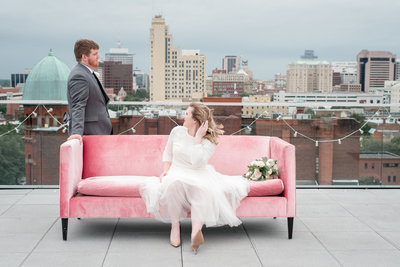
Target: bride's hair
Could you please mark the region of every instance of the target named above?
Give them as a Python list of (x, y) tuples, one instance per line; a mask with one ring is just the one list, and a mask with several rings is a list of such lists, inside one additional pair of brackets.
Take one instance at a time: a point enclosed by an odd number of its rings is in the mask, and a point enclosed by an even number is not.
[(224, 133), (222, 124), (216, 124), (213, 118), (212, 112), (208, 107), (201, 103), (196, 103), (194, 102), (189, 105), (193, 108), (192, 111), (192, 116), (199, 124), (200, 125), (207, 120), (208, 120), (208, 129), (204, 138), (208, 139), (211, 143), (218, 144), (218, 136), (223, 134)]

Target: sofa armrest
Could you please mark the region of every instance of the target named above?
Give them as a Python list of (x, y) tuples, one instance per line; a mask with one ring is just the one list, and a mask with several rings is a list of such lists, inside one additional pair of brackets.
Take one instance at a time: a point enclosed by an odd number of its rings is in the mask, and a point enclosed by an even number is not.
[(78, 184), (82, 180), (83, 158), (83, 145), (77, 140), (71, 140), (63, 143), (60, 148), (60, 182), (60, 218), (68, 218), (70, 213), (69, 210), (70, 200), (75, 193), (76, 193)]
[(295, 217), (296, 213), (296, 167), (295, 146), (277, 137), (270, 137), (270, 152), (271, 158), (278, 161), (278, 167), (281, 171), (280, 176), (284, 184), (284, 190), (283, 195), (287, 200), (287, 211), (288, 217)]

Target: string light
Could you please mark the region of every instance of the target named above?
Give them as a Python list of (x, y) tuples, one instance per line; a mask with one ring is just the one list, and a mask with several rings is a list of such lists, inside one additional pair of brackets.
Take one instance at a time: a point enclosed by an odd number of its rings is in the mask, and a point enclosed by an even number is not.
[(22, 124), (23, 126), (24, 122), (32, 116), (33, 116), (36, 110), (37, 110), (39, 106), (40, 105), (36, 106), (34, 110), (21, 122), (13, 129), (10, 130), (2, 134), (0, 134), (0, 137), (4, 136), (12, 132), (13, 131), (17, 131), (15, 132), (19, 133), (19, 129), (18, 129)]
[[(280, 114), (277, 118), (278, 122), (281, 118), (289, 128), (294, 131), (294, 137), (297, 137), (298, 134), (311, 141), (315, 142), (315, 146), (318, 147), (320, 142), (336, 142), (341, 145), (341, 141), (353, 135), (359, 131), (362, 135), (364, 132), (362, 129), (368, 122), (376, 116), (379, 116), (381, 108), (371, 117), (367, 120), (365, 120), (364, 124), (358, 129), (347, 135), (338, 139), (332, 140), (322, 140), (318, 141), (303, 134), (297, 131), (290, 125), (286, 121)], [(16, 133), (19, 133), (19, 128), (26, 120), (32, 116), (36, 118), (38, 115), (36, 111), (40, 105), (38, 105), (26, 118), (13, 129), (9, 130), (9, 131), (2, 134), (0, 136), (1, 137), (10, 133), (13, 131), (16, 131)], [(67, 130), (67, 124), (63, 124), (56, 118), (50, 113), (53, 112), (53, 108), (47, 109), (45, 105), (42, 105), (46, 111), (57, 123), (61, 125), (59, 129), (63, 128), (61, 129), (64, 134)], [(251, 123), (247, 126), (231, 134), (234, 135), (246, 129), (251, 132), (252, 130), (251, 126), (260, 118), (264, 115), (268, 115), (268, 111), (265, 110)], [(135, 127), (141, 122), (145, 119), (144, 115), (141, 120), (134, 125), (133, 127), (126, 130), (118, 134), (119, 135), (129, 131), (136, 133)], [(391, 119), (392, 117), (385, 107), (381, 107), (389, 114), (387, 119)], [(168, 115), (166, 116), (177, 125), (180, 125)], [(360, 137), (360, 141), (362, 141), (362, 137)]]
[(132, 127), (118, 134), (119, 135), (123, 134), (129, 131), (133, 131), (131, 132), (136, 133), (135, 127), (145, 119), (145, 116), (143, 116), (139, 122), (138, 122)]

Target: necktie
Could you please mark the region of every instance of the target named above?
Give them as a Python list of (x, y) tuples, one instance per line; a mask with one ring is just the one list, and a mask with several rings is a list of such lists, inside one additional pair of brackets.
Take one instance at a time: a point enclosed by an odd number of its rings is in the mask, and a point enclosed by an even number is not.
[(96, 74), (94, 72), (92, 73), (96, 80), (102, 93), (106, 103), (107, 103), (109, 99), (103, 88), (103, 87)]

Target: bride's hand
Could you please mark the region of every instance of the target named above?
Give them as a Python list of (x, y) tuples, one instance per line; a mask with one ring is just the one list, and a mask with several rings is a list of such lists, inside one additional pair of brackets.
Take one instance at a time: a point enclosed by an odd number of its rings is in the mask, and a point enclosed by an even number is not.
[(163, 171), (160, 176), (160, 181), (162, 181), (164, 176), (168, 175), (167, 174), (167, 171)]
[(196, 139), (200, 140), (201, 142), (201, 139), (205, 136), (208, 129), (208, 120), (205, 121), (205, 122), (201, 124), (201, 125), (198, 129), (196, 133)]

